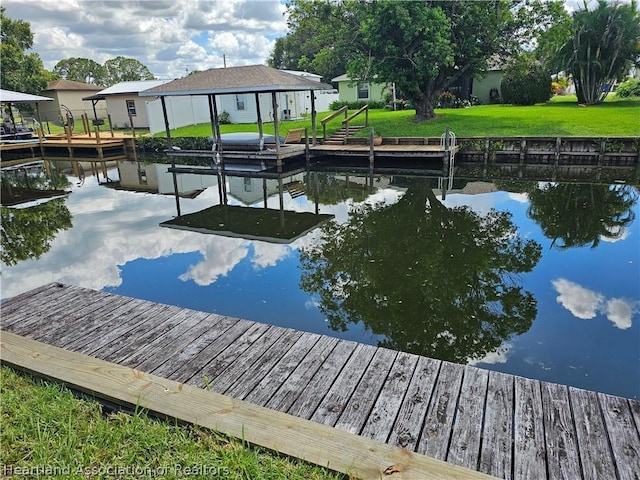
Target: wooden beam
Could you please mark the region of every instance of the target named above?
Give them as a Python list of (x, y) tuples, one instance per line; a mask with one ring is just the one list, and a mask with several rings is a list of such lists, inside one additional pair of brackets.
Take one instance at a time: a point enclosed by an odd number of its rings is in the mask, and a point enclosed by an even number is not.
[(27, 371), (44, 378), (63, 383), (74, 389), (111, 402), (130, 407), (138, 405), (153, 413), (212, 429), (234, 437), (241, 438), (251, 443), (364, 479), (390, 478), (394, 480), (409, 479), (489, 479), (487, 475), (330, 427), (209, 391), (66, 350), (2, 331), (0, 346), (0, 357), (3, 364)]

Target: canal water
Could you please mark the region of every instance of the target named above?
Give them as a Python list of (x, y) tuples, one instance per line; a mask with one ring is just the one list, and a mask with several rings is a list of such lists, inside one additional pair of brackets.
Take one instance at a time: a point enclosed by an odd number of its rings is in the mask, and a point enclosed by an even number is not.
[(562, 183), (515, 179), (455, 179), (443, 196), (442, 186), (449, 180), (412, 175), (361, 175), (343, 172), (303, 172), (267, 179), (246, 173), (234, 175), (178, 175), (175, 184), (165, 165), (122, 162), (105, 177), (66, 175), (68, 196), (2, 207), (2, 299), (53, 281), (367, 343), (488, 369), (640, 399), (640, 228), (637, 220), (639, 191), (626, 184)]

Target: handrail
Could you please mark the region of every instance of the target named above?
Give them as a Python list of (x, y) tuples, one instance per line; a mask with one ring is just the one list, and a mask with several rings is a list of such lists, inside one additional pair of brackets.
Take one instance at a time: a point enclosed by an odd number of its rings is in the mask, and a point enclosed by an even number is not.
[(323, 131), (323, 139), (326, 139), (326, 124), (338, 116), (343, 113), (345, 114), (345, 119), (347, 116), (347, 111), (348, 107), (346, 106), (341, 107), (341, 108), (330, 115), (321, 120)]
[(368, 104), (365, 104), (365, 105), (341, 122), (344, 124), (348, 136), (349, 128), (349, 122), (358, 116), (364, 111), (365, 113), (365, 125), (363, 126), (367, 127), (368, 125), (368, 108), (369, 108)]

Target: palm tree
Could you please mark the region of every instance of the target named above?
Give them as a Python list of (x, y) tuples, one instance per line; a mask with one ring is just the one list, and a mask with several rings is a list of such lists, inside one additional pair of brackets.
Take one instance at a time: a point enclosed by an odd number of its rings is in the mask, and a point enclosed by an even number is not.
[(579, 103), (590, 104), (601, 103), (606, 97), (612, 84), (626, 73), (634, 63), (637, 64), (640, 59), (640, 14), (637, 9), (637, 1), (633, 0), (628, 4), (610, 3), (604, 0), (598, 0), (598, 7), (589, 11), (585, 0), (583, 9), (574, 13), (572, 35), (559, 51), (557, 59), (559, 70), (564, 69), (572, 74)]

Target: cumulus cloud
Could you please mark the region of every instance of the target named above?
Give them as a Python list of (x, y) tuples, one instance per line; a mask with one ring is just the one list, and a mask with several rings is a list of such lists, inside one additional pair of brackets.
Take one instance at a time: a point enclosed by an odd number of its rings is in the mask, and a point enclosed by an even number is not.
[(223, 66), (222, 58), (225, 54), (229, 66), (266, 63), (276, 38), (286, 34), (286, 6), (278, 0), (201, 0), (157, 0), (129, 2), (123, 0), (107, 1), (77, 0), (42, 0), (34, 3), (21, 0), (3, 0), (7, 17), (28, 21), (35, 36), (33, 50), (41, 56), (46, 68), (51, 70), (59, 60), (72, 57), (89, 58), (99, 63), (119, 55), (137, 59), (148, 67), (158, 78), (174, 78), (184, 75), (186, 66), (189, 70), (202, 70)]
[(468, 364), (474, 366), (480, 364), (503, 364), (507, 362), (509, 357), (513, 351), (513, 346), (510, 342), (506, 342), (499, 347), (496, 351), (489, 352), (483, 357), (479, 359), (469, 361)]
[(562, 278), (552, 281), (553, 286), (560, 295), (555, 299), (576, 317), (582, 319), (593, 319), (599, 314), (604, 314), (618, 329), (629, 329), (632, 325), (633, 315), (638, 312), (639, 302), (621, 298), (611, 298), (607, 300), (605, 296), (597, 292), (583, 287), (578, 284)]

